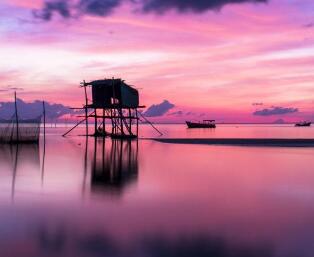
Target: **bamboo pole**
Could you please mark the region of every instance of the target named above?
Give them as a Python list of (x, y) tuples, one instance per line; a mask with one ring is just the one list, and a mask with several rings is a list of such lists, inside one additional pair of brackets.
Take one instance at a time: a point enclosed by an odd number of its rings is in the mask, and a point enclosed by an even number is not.
[(135, 109), (136, 115), (136, 135), (138, 138), (139, 126), (139, 121), (138, 112), (137, 108)]
[(44, 134), (43, 151), (42, 161), (41, 178), (41, 186), (43, 186), (44, 180), (44, 175), (45, 161), (46, 145), (46, 114), (45, 103), (43, 100), (43, 120), (44, 130)]
[(85, 80), (83, 82), (85, 97), (85, 112), (86, 128), (86, 136), (88, 136), (88, 108), (87, 110), (88, 101), (87, 92)]
[(16, 126), (16, 133), (17, 139), (16, 137), (16, 142), (19, 142), (19, 127), (18, 116), (17, 105), (17, 101), (16, 92), (14, 92), (15, 102), (15, 110)]
[(43, 118), (44, 132), (44, 144), (45, 142), (46, 137), (45, 139), (46, 136), (46, 112), (45, 107), (45, 103), (43, 100)]
[[(78, 123), (65, 133), (62, 135), (64, 137), (68, 134), (78, 126), (86, 120), (87, 120), (89, 116), (93, 114), (95, 112), (92, 112), (92, 113), (82, 120), (78, 122)], [(88, 136), (88, 135), (89, 134), (85, 135)]]

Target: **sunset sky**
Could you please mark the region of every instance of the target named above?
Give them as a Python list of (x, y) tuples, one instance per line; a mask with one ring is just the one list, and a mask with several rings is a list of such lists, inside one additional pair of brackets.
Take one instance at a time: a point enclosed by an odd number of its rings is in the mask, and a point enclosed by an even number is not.
[(41, 0), (1, 0), (0, 7), (0, 97), (1, 101), (12, 100), (12, 93), (16, 87), (19, 96), (26, 101), (41, 100), (73, 106), (80, 106), (83, 102), (83, 93), (78, 84), (84, 79), (88, 81), (103, 78), (120, 77), (140, 90), (141, 104), (148, 106), (161, 103), (166, 100), (175, 106), (159, 117), (153, 118), (165, 121), (178, 121), (186, 119), (212, 118), (225, 122), (272, 122), (279, 119), (287, 121), (314, 120), (314, 0), (187, 0), (67, 0), (47, 1)]

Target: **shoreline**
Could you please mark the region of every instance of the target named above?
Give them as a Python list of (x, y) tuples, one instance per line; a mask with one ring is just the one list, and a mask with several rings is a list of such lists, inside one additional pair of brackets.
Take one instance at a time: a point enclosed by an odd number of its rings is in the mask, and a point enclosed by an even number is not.
[(268, 146), (275, 147), (314, 147), (314, 139), (292, 139), (270, 138), (155, 138), (151, 140), (163, 143), (180, 144), (206, 145), (218, 145), (241, 146), (249, 146), (270, 147)]

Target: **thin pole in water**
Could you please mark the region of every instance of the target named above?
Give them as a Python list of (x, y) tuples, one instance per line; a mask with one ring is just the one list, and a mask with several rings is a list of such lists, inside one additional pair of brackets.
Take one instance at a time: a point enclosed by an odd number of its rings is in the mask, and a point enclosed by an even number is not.
[(44, 177), (45, 160), (46, 144), (46, 116), (45, 103), (43, 100), (43, 118), (44, 130), (44, 134), (43, 151), (42, 167), (41, 182), (43, 184), (41, 184), (43, 187)]
[(19, 142), (19, 127), (18, 116), (17, 105), (17, 101), (16, 92), (14, 92), (15, 102), (15, 110), (16, 126), (16, 137), (17, 135), (16, 141)]
[(86, 127), (86, 136), (88, 136), (88, 112), (87, 105), (88, 107), (88, 99), (86, 85), (85, 79), (83, 82), (84, 89), (85, 99), (85, 115), (86, 125), (85, 123)]
[(43, 117), (44, 131), (44, 143), (45, 143), (46, 129), (46, 112), (45, 107), (45, 103), (43, 100)]

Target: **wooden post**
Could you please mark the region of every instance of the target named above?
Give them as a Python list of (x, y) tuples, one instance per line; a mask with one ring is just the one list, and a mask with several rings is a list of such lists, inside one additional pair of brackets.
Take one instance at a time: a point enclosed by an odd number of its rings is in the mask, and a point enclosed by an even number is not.
[(129, 117), (129, 131), (132, 136), (132, 121), (131, 114), (131, 110), (129, 107), (128, 111)]
[(123, 112), (121, 108), (119, 108), (118, 115), (120, 116), (119, 120), (120, 118), (121, 133), (123, 137), (125, 135), (123, 125), (123, 117), (122, 119), (123, 115)]
[(44, 131), (44, 142), (45, 144), (46, 130), (46, 112), (45, 107), (45, 103), (43, 100), (43, 117)]
[(105, 131), (106, 133), (105, 126), (105, 116), (106, 112), (105, 114), (105, 109), (103, 109), (103, 134), (105, 137)]
[(43, 150), (42, 167), (41, 182), (43, 187), (44, 175), (45, 160), (46, 144), (46, 116), (45, 103), (43, 100), (43, 119), (44, 131), (44, 135)]
[(139, 122), (138, 111), (139, 110), (135, 109), (136, 115), (136, 135), (138, 138), (138, 134), (139, 128), (138, 130)]
[(15, 101), (15, 110), (16, 126), (16, 141), (19, 142), (19, 127), (18, 116), (17, 105), (17, 101), (16, 92), (14, 93)]
[(110, 109), (110, 113), (112, 126), (111, 134), (112, 136), (115, 132), (115, 125), (113, 117), (113, 111), (114, 110)]
[(86, 127), (86, 136), (88, 136), (88, 111), (87, 107), (88, 105), (88, 101), (87, 92), (85, 80), (83, 82), (85, 97), (85, 111)]
[(94, 119), (95, 125), (94, 123), (95, 128), (93, 129), (95, 129), (94, 134), (96, 137), (98, 132), (97, 129), (97, 110), (95, 107), (95, 121)]

